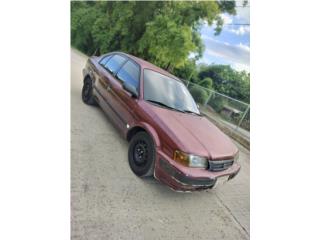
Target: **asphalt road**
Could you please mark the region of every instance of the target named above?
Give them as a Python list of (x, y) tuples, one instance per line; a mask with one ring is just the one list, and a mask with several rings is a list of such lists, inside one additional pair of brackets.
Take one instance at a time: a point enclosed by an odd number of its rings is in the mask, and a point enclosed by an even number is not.
[(130, 170), (127, 159), (128, 143), (121, 137), (100, 108), (86, 105), (81, 101), (82, 71), (87, 57), (72, 48), (71, 53), (71, 236), (72, 240), (85, 239), (91, 240), (100, 239), (231, 239), (249, 239), (250, 194), (249, 185), (249, 152), (241, 147), (240, 162), (242, 169), (237, 177), (219, 188), (193, 193), (177, 193), (153, 179), (141, 179), (135, 176)]

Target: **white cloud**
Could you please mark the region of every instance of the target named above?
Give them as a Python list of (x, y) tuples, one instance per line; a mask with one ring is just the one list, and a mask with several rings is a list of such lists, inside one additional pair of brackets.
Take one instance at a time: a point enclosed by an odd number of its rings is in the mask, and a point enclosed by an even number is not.
[[(220, 14), (220, 15), (224, 20), (224, 30), (235, 34), (238, 35), (243, 35), (250, 32), (250, 25), (246, 25), (246, 24), (250, 24), (250, 8), (248, 7), (238, 7), (237, 9), (236, 7), (237, 14), (234, 16), (232, 16), (228, 14)], [(233, 24), (245, 24), (240, 26), (235, 25), (231, 25)]]
[(250, 23), (250, 8), (248, 7), (240, 7), (236, 9), (237, 11), (237, 13), (235, 17), (237, 20), (237, 22), (246, 23)]
[(206, 54), (213, 57), (218, 57), (229, 63), (233, 67), (236, 69), (243, 70), (243, 69), (248, 70), (249, 70), (250, 64), (250, 47), (241, 43), (235, 45), (224, 42), (219, 41), (214, 39), (214, 38), (204, 35), (202, 37), (205, 43), (206, 47), (205, 54)]
[(231, 27), (227, 27), (226, 30), (230, 32), (235, 33), (237, 35), (243, 35), (250, 32), (250, 27), (248, 26), (241, 26), (236, 28), (233, 26)]
[(220, 15), (224, 22), (224, 24), (232, 24), (233, 19), (232, 18), (230, 15), (223, 13), (224, 14), (220, 14)]
[(250, 47), (244, 44), (241, 43), (241, 41), (238, 45), (238, 47), (244, 50), (245, 51), (251, 52), (250, 51)]

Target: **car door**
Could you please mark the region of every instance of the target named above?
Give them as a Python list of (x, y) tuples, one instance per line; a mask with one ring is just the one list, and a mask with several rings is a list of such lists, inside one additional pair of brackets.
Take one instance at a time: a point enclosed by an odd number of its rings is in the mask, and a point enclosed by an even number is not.
[(103, 82), (102, 79), (106, 77), (107, 70), (106, 69), (106, 64), (110, 59), (113, 55), (112, 54), (104, 56), (98, 63), (96, 63), (92, 64), (92, 67), (93, 71), (90, 71), (93, 76), (92, 75), (93, 81), (93, 85), (95, 89), (101, 90), (102, 87), (101, 84)]
[(112, 87), (117, 80), (115, 79), (115, 75), (123, 64), (128, 60), (124, 55), (114, 54), (109, 58), (105, 60), (103, 58), (100, 63), (101, 68), (101, 72), (96, 82), (95, 83), (95, 87), (97, 92), (100, 97), (100, 105), (102, 108), (116, 125), (117, 126), (122, 129), (124, 124), (123, 120), (116, 109), (114, 107), (114, 101), (112, 95)]
[(116, 81), (110, 83), (111, 90), (110, 91), (110, 102), (112, 102), (113, 107), (117, 110), (122, 119), (123, 124), (122, 128), (125, 133), (135, 121), (136, 117), (135, 109), (137, 105), (138, 98), (132, 96), (132, 94), (127, 91), (123, 88), (123, 84), (125, 83), (129, 84), (135, 88), (139, 95), (140, 73), (140, 66), (132, 60), (130, 59), (124, 63), (120, 69), (116, 74)]

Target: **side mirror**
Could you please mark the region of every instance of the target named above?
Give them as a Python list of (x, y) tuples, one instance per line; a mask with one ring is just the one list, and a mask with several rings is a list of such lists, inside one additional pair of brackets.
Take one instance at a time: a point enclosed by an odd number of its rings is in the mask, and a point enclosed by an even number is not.
[(123, 83), (123, 87), (127, 92), (131, 93), (132, 97), (136, 98), (138, 97), (138, 93), (136, 88), (132, 85), (126, 82)]

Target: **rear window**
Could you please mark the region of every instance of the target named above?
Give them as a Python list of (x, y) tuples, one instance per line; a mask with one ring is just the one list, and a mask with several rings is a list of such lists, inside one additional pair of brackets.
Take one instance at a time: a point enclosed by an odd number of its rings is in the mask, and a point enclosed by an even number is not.
[(107, 55), (109, 56), (105, 56), (100, 62), (101, 65), (104, 66), (105, 66), (108, 61), (112, 56), (113, 55)]
[(118, 70), (126, 60), (126, 58), (122, 56), (118, 55), (115, 55), (107, 62), (106, 67), (110, 72), (114, 73), (118, 71)]
[(131, 61), (129, 61), (124, 64), (124, 65), (120, 70), (117, 75), (117, 76), (121, 81), (129, 83), (134, 86), (138, 91), (139, 81), (139, 75), (140, 69), (139, 71), (139, 66)]

